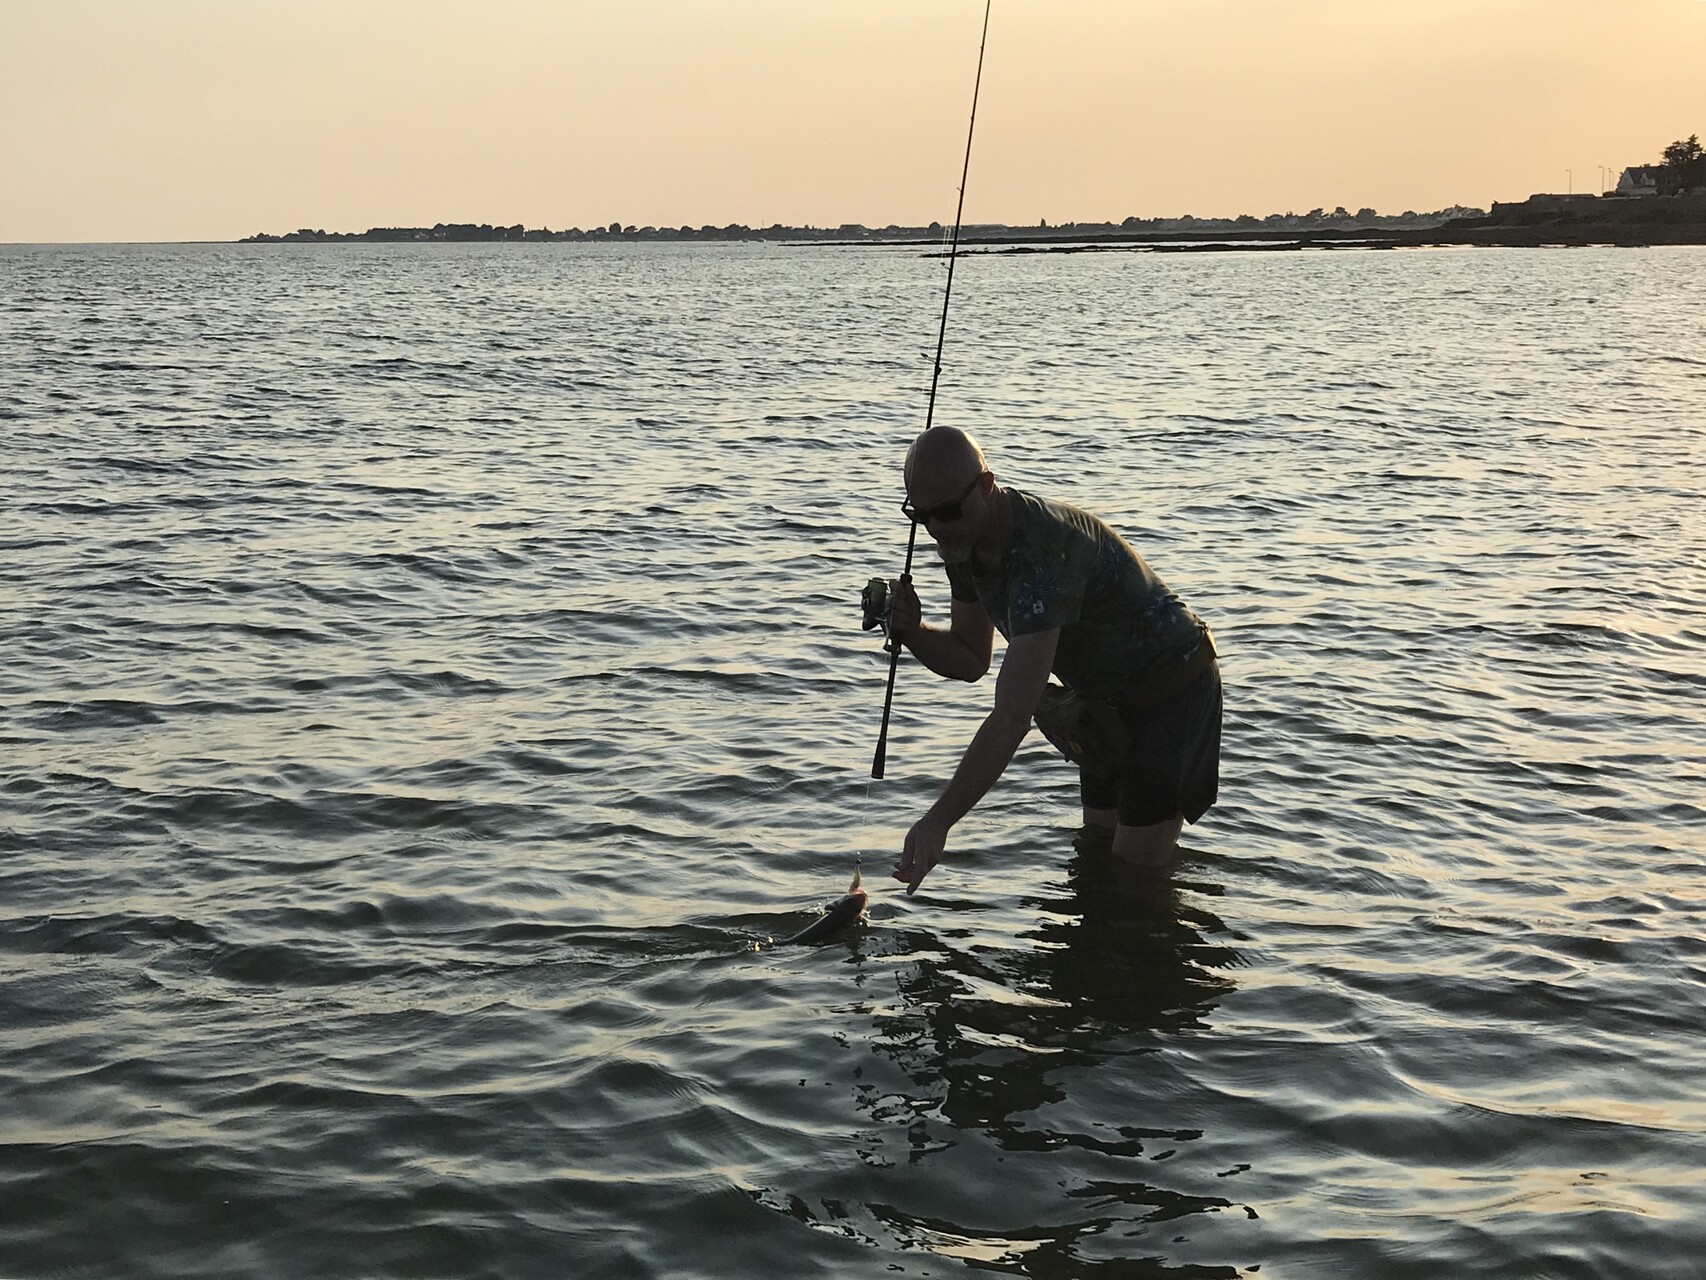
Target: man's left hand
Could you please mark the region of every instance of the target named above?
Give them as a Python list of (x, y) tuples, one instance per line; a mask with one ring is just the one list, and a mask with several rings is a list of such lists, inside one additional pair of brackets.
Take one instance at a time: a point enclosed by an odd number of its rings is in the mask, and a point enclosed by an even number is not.
[(893, 878), (906, 883), (908, 896), (914, 893), (923, 879), (938, 862), (943, 853), (949, 828), (928, 815), (913, 825), (906, 836), (901, 857), (894, 866)]

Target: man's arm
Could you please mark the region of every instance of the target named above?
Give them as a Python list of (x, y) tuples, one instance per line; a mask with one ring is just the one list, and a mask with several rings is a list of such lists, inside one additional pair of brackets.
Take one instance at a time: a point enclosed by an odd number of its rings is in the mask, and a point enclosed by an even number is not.
[(902, 856), (894, 871), (894, 877), (907, 883), (910, 895), (940, 858), (949, 829), (975, 805), (1001, 775), (1029, 728), (1050, 673), (1060, 632), (1058, 628), (1017, 638), (1009, 645), (997, 684), (994, 707), (977, 730), (944, 794), (908, 833)]
[(894, 596), (891, 626), (902, 644), (937, 675), (969, 682), (977, 682), (988, 670), (992, 659), (993, 623), (981, 604), (975, 601), (951, 600), (950, 628), (943, 630), (927, 626), (920, 620), (920, 608), (915, 591), (909, 583), (897, 582), (893, 587)]

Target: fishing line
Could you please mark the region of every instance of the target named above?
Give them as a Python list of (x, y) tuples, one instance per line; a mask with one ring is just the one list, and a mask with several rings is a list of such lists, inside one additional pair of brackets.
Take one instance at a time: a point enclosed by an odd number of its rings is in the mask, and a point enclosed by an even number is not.
[[(925, 431), (933, 425), (933, 412), (937, 396), (958, 245), (962, 226), (964, 199), (968, 177), (976, 115), (992, 0), (986, 0), (962, 174), (952, 235), (948, 250), (948, 270), (932, 376), (928, 398)], [(885, 647), (891, 654), (880, 731), (871, 769), (871, 779), (884, 778), (887, 742), (898, 662), (902, 646), (898, 638), (891, 634)], [(899, 582), (910, 584), (912, 580), (910, 571), (916, 545), (917, 523), (911, 522), (904, 569)]]

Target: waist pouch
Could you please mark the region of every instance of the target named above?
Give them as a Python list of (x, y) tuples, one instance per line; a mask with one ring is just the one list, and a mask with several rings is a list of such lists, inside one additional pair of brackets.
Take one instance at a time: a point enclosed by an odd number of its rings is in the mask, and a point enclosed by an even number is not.
[(1069, 760), (1096, 774), (1111, 775), (1131, 750), (1131, 738), (1121, 713), (1111, 705), (1051, 682), (1046, 687), (1034, 713), (1035, 722), (1048, 741)]

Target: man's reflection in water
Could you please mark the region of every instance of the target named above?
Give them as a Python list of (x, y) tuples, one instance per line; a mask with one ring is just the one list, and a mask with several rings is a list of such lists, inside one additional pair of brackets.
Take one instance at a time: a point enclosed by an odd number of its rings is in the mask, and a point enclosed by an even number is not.
[[(902, 1006), (877, 1018), (875, 1043), (917, 1087), (896, 1092), (869, 1085), (860, 1105), (877, 1124), (860, 1135), (860, 1156), (877, 1167), (945, 1161), (960, 1167), (958, 1183), (987, 1181), (987, 1195), (936, 1197), (870, 1209), (902, 1243), (1030, 1275), (1087, 1275), (1104, 1264), (1127, 1268), (1130, 1259), (1096, 1258), (1123, 1236), (1149, 1260), (1146, 1275), (1172, 1273), (1156, 1256), (1157, 1244), (1175, 1238), (1173, 1218), (1225, 1209), (1247, 1216), (1232, 1200), (1153, 1185), (1177, 1167), (1158, 1162), (1202, 1136), (1200, 1129), (1170, 1127), (1153, 1112), (1168, 1105), (1148, 1088), (1156, 1054), (1176, 1036), (1204, 1030), (1218, 1001), (1236, 986), (1227, 971), (1242, 963), (1225, 923), (1200, 903), (1220, 890), (1202, 878), (1202, 862), (1187, 855), (1164, 889), (1111, 855), (1104, 835), (1080, 832), (1063, 893), (1025, 900), (1042, 918), (1018, 945), (942, 950), (943, 937), (918, 939), (921, 958), (899, 977)], [(999, 1147), (999, 1170), (974, 1155), (973, 1134), (986, 1135)], [(1109, 1158), (1142, 1158), (1125, 1176), (1109, 1179)], [(1188, 1274), (1234, 1276), (1237, 1269), (1196, 1265)], [(1019, 1153), (1055, 1153), (1032, 1168)], [(1169, 1220), (1165, 1233), (1149, 1225)]]

